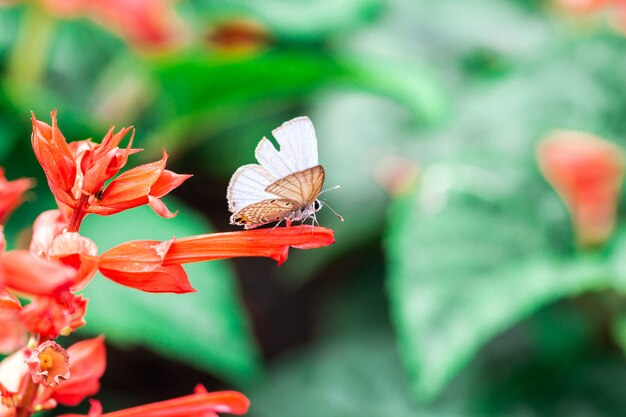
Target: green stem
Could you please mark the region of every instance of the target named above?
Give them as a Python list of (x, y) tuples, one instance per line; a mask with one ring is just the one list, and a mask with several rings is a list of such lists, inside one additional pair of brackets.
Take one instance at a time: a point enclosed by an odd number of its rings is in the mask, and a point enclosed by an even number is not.
[(9, 58), (8, 73), (8, 77), (11, 82), (16, 82), (22, 84), (35, 84), (39, 83), (44, 73), (48, 58), (50, 44), (52, 40), (55, 27), (55, 20), (35, 4), (28, 4), (26, 9), (18, 34)]

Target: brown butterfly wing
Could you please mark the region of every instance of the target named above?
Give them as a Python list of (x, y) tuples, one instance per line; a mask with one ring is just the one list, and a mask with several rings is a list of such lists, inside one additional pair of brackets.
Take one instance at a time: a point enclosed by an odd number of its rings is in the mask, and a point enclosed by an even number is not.
[(234, 225), (243, 225), (245, 229), (251, 229), (269, 223), (282, 220), (289, 214), (299, 207), (299, 202), (287, 199), (267, 199), (249, 205), (243, 208), (231, 216), (230, 223)]
[(268, 186), (265, 191), (292, 201), (298, 202), (300, 206), (294, 209), (299, 209), (311, 205), (317, 198), (321, 192), (325, 176), (324, 168), (320, 165), (296, 172), (278, 180)]

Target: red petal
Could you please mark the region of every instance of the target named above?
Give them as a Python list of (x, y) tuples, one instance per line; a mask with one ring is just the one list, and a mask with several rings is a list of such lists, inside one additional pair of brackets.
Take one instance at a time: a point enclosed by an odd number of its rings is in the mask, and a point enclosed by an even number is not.
[(151, 209), (160, 216), (166, 218), (172, 218), (177, 215), (178, 211), (172, 213), (167, 207), (163, 201), (158, 198), (149, 195), (148, 202)]
[(196, 291), (189, 282), (187, 274), (181, 266), (177, 265), (165, 266), (157, 268), (150, 272), (128, 272), (118, 269), (109, 269), (100, 265), (100, 271), (104, 276), (121, 285), (147, 292), (154, 293), (187, 293)]
[(26, 191), (34, 186), (33, 181), (29, 179), (20, 179), (12, 181), (7, 181), (4, 175), (4, 170), (0, 167), (0, 224), (4, 224), (10, 215), (24, 200), (23, 196)]
[(124, 136), (131, 128), (122, 129), (117, 134), (112, 135), (112, 128), (105, 137), (102, 144), (95, 149), (92, 158), (92, 162), (87, 168), (84, 174), (85, 178), (82, 188), (83, 192), (89, 195), (93, 195), (102, 190), (106, 181), (110, 179), (118, 171), (110, 169), (111, 165), (118, 165), (119, 160), (117, 156), (119, 150), (117, 146)]
[(57, 126), (56, 111), (51, 112), (52, 122), (52, 127), (40, 121), (36, 120), (33, 113), (32, 117), (33, 131), (31, 139), (33, 149), (38, 160), (43, 169), (50, 187), (56, 198), (67, 203), (67, 200), (75, 181), (76, 169), (75, 161), (65, 139)]
[(167, 159), (167, 155), (165, 152), (161, 160), (134, 168), (123, 173), (113, 180), (106, 188), (101, 198), (90, 207), (89, 211), (96, 214), (108, 215), (117, 213), (126, 209), (133, 208), (148, 203), (148, 197), (151, 188), (158, 179), (165, 166)]
[(334, 232), (330, 229), (321, 227), (301, 226), (249, 230), (234, 232), (209, 234), (189, 237), (175, 240), (165, 258), (164, 265), (187, 263), (237, 257), (268, 257), (278, 261), (280, 266), (287, 258), (289, 246), (300, 249), (309, 249), (326, 246), (334, 243)]
[(34, 254), (39, 255), (46, 254), (54, 238), (63, 232), (69, 224), (62, 213), (58, 210), (48, 210), (40, 214), (35, 221), (33, 227), (33, 234), (31, 239), (30, 250)]
[(43, 259), (33, 255), (28, 251), (23, 250), (15, 250), (4, 253), (0, 257), (0, 280), (4, 277), (5, 285), (10, 288), (16, 291), (32, 295), (57, 295), (61, 290), (69, 288), (75, 281), (76, 273), (74, 269), (65, 266), (57, 262)]
[(160, 198), (164, 196), (179, 186), (193, 175), (185, 174), (178, 174), (168, 170), (163, 170), (161, 174), (150, 190), (150, 195), (155, 197)]

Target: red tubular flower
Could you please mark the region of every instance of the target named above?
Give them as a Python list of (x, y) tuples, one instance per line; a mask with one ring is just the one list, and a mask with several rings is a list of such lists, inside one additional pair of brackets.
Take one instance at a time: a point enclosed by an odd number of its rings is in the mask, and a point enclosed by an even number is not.
[[(248, 410), (250, 403), (247, 397), (240, 393), (235, 391), (207, 392), (205, 388), (199, 385), (193, 394), (169, 400), (144, 405), (108, 413), (102, 414), (102, 409), (99, 402), (92, 401), (88, 417), (202, 417), (218, 417), (218, 413), (226, 413), (238, 415), (244, 415)], [(81, 415), (71, 414), (67, 414), (60, 417), (78, 417)]]
[(117, 246), (104, 253), (100, 259), (100, 272), (108, 278), (122, 285), (142, 290), (148, 292), (164, 292), (183, 293), (196, 291), (190, 285), (186, 272), (180, 265), (163, 266), (164, 259), (174, 240), (161, 242), (157, 241), (132, 241)]
[(23, 201), (23, 194), (29, 189), (33, 187), (33, 181), (29, 179), (24, 178), (12, 181), (7, 180), (4, 174), (4, 170), (0, 167), (0, 224), (4, 224), (10, 215)]
[(321, 227), (303, 226), (299, 227), (284, 227), (272, 229), (260, 229), (223, 233), (208, 234), (166, 241), (134, 241), (121, 244), (101, 254), (99, 269), (103, 275), (123, 285), (149, 292), (186, 292), (193, 291), (181, 264), (238, 257), (266, 257), (276, 260), (280, 265), (287, 259), (289, 247), (308, 249), (326, 246), (334, 243), (334, 231)]
[(539, 145), (537, 156), (540, 170), (564, 201), (570, 211), (579, 242), (584, 246), (601, 244), (608, 239), (614, 229), (619, 191), (623, 180), (624, 162), (621, 149), (612, 143), (589, 134), (573, 131), (559, 131), (552, 134)]
[(167, 154), (159, 161), (134, 168), (122, 174), (105, 187), (105, 183), (116, 175), (127, 162), (128, 156), (141, 150), (132, 149), (132, 137), (124, 150), (118, 147), (131, 128), (125, 128), (116, 133), (112, 127), (99, 144), (85, 140), (68, 144), (58, 128), (55, 111), (51, 112), (52, 127), (33, 118), (32, 145), (37, 158), (45, 172), (48, 183), (67, 224), (67, 231), (76, 233), (83, 218), (89, 213), (105, 215), (114, 214), (127, 209), (148, 203), (160, 216), (169, 217), (174, 216), (159, 199), (190, 177), (189, 175), (181, 175), (165, 170)]
[(36, 403), (43, 404), (52, 399), (61, 404), (72, 406), (76, 406), (87, 397), (95, 394), (99, 391), (100, 385), (99, 381), (105, 371), (106, 365), (106, 355), (104, 342), (104, 338), (101, 336), (94, 338), (78, 342), (74, 344), (67, 349), (67, 353), (69, 357), (69, 367), (71, 374), (67, 380), (61, 381), (59, 385), (55, 387), (47, 388), (42, 394), (37, 397)]

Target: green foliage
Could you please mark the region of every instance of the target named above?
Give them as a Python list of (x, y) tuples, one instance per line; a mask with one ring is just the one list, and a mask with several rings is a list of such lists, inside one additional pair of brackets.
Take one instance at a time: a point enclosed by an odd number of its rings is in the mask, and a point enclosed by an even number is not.
[[(626, 193), (621, 194), (617, 232), (605, 246), (586, 251), (576, 246), (568, 210), (538, 172), (535, 155), (537, 142), (553, 129), (578, 129), (598, 134), (622, 146), (626, 137), (626, 37), (612, 31), (602, 19), (569, 19), (544, 0), (411, 1), (352, 0), (340, 1), (196, 0), (177, 4), (193, 39), (184, 49), (164, 54), (142, 54), (111, 32), (85, 19), (60, 20), (26, 4), (0, 10), (0, 160), (10, 179), (28, 175), (38, 179), (37, 199), (19, 209), (4, 230), (11, 247), (25, 246), (27, 228), (41, 210), (55, 207), (29, 146), (29, 110), (46, 122), (50, 109), (58, 107), (61, 129), (68, 139), (101, 138), (110, 124), (137, 126), (136, 146), (147, 150), (130, 159), (155, 160), (165, 146), (174, 171), (194, 174), (207, 181), (181, 186), (180, 196), (204, 213), (194, 214), (179, 201), (169, 203), (182, 211), (173, 221), (160, 219), (146, 207), (108, 218), (89, 216), (81, 233), (95, 240), (101, 252), (128, 239), (160, 239), (208, 232), (205, 214), (220, 222), (228, 218), (224, 196), (229, 177), (242, 164), (253, 162), (257, 140), (294, 115), (309, 114), (315, 123), (327, 188), (339, 184), (343, 187), (322, 197), (347, 220), (342, 224), (326, 209), (320, 212), (321, 225), (335, 229), (337, 244), (315, 251), (294, 251), (283, 268), (251, 270), (244, 261), (239, 272), (251, 283), (250, 306), (263, 348), (274, 354), (268, 339), (283, 333), (304, 333), (293, 355), (272, 357), (265, 382), (252, 382), (259, 371), (258, 355), (228, 262), (215, 262), (185, 266), (198, 293), (183, 295), (147, 295), (96, 277), (85, 292), (91, 298), (85, 332), (106, 334), (108, 342), (124, 347), (142, 346), (231, 382), (247, 383), (253, 400), (253, 416), (420, 416), (445, 417), (621, 416), (626, 412), (621, 387), (626, 380), (626, 317), (623, 306), (626, 287)], [(206, 37), (219, 25), (233, 19), (249, 19), (268, 33), (256, 49), (236, 52), (214, 49)], [(416, 185), (403, 195), (394, 195), (380, 179), (393, 158), (409, 161), (421, 173)], [(317, 304), (312, 314), (304, 302), (297, 317), (265, 317), (277, 291), (313, 294)], [(293, 287), (275, 289), (275, 276)], [(369, 252), (382, 241), (384, 254)]]
[(395, 204), (390, 219), (393, 227), (387, 239), (387, 252), (390, 260), (389, 293), (403, 357), (408, 367), (416, 394), (422, 399), (432, 399), (475, 355), (481, 347), (499, 333), (545, 305), (561, 298), (608, 287), (610, 271), (602, 257), (590, 256), (568, 259), (554, 252), (545, 240), (544, 229), (535, 217), (521, 215), (520, 200), (509, 201), (507, 206), (482, 201), (478, 195), (463, 195), (457, 191), (448, 191), (444, 207), (434, 212), (428, 209), (427, 194), (416, 193)]
[[(99, 275), (90, 284), (84, 292), (90, 299), (86, 320), (90, 324), (83, 330), (92, 334), (105, 334), (108, 342), (124, 347), (145, 346), (165, 356), (177, 359), (235, 382), (248, 381), (259, 373), (258, 358), (245, 315), (240, 306), (233, 276), (225, 261), (185, 265), (192, 284), (199, 292), (185, 295), (165, 294), (148, 294), (116, 284)], [(175, 219), (161, 219), (146, 206), (109, 217), (88, 216), (81, 228), (81, 234), (93, 239), (101, 252), (127, 240), (148, 239), (163, 240), (211, 232), (207, 222), (176, 200), (170, 200), (169, 205), (182, 211)]]

